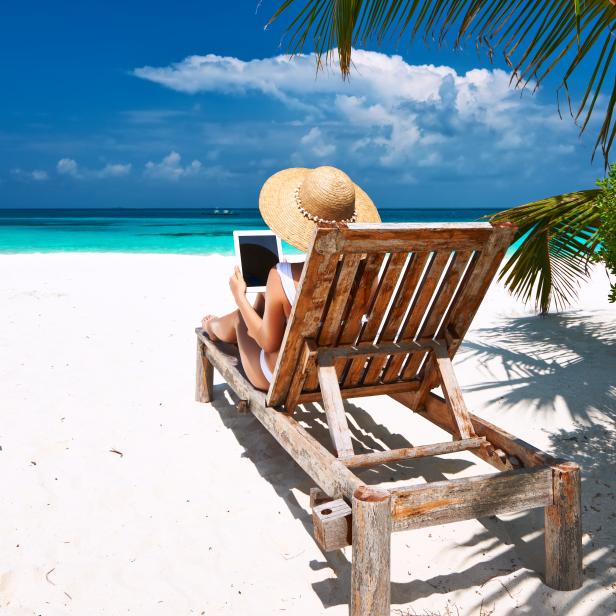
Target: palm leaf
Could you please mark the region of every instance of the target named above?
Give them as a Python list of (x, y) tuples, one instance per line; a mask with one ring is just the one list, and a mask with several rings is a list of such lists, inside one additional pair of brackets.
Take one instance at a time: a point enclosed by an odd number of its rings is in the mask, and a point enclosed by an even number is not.
[(599, 242), (597, 230), (600, 223), (599, 213), (595, 203), (599, 189), (591, 189), (548, 198), (500, 212), (489, 217), (491, 221), (508, 221), (518, 225), (518, 230), (513, 253), (506, 262), (499, 275), (511, 292), (526, 302), (533, 300), (542, 313), (546, 313), (553, 303), (558, 310), (570, 303), (577, 295), (579, 283), (589, 276), (588, 262), (594, 255)]
[[(270, 23), (284, 15), (290, 18), (285, 31), (289, 35), (287, 52), (294, 54), (303, 51), (309, 41), (318, 56), (318, 67), (335, 59), (334, 51), (344, 78), (350, 74), (353, 46), (363, 45), (372, 40), (380, 44), (388, 38), (400, 39), (405, 36), (411, 41), (421, 32), (426, 42), (445, 43), (450, 37), (454, 48), (460, 48), (473, 40), (477, 47), (485, 49), (490, 57), (499, 48), (512, 71), (512, 82), (516, 87), (539, 86), (546, 77), (558, 68), (560, 87), (569, 96), (569, 83), (581, 65), (589, 66), (581, 100), (574, 115), (583, 133), (594, 113), (604, 114), (597, 136), (594, 150), (601, 149), (607, 165), (608, 154), (616, 134), (616, 81), (610, 68), (616, 45), (616, 0), (284, 0), (272, 17)], [(598, 108), (596, 103), (601, 94), (605, 94), (606, 103)]]

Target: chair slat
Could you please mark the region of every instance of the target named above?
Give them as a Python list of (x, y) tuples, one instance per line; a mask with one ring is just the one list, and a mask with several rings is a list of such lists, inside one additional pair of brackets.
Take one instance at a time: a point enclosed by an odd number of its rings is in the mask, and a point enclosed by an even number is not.
[[(382, 331), (376, 342), (394, 342), (396, 338), (405, 314), (409, 307), (413, 294), (416, 290), (418, 282), (423, 272), (429, 257), (429, 253), (421, 252), (412, 254), (404, 275), (404, 279), (398, 290)], [(371, 359), (363, 380), (363, 384), (370, 385), (375, 383), (387, 361), (387, 357), (376, 356)]]
[[(305, 339), (310, 338), (316, 339), (319, 327), (339, 260), (338, 253), (319, 253), (311, 249), (299, 283), (297, 298), (291, 312), (267, 397), (267, 404), (274, 406), (285, 403), (294, 378), (305, 379), (304, 375), (298, 374), (298, 366)], [(338, 229), (318, 229), (313, 239), (314, 244), (338, 233)]]
[[(411, 308), (408, 314), (401, 334), (398, 340), (403, 341), (414, 339), (423, 318), (426, 310), (431, 300), (435, 289), (450, 258), (450, 252), (440, 252), (434, 254), (430, 263), (421, 282), (421, 286), (416, 294)], [(383, 382), (391, 382), (397, 380), (399, 372), (405, 359), (404, 355), (397, 355), (392, 357), (388, 365), (383, 376)]]
[[(407, 257), (407, 253), (393, 253), (390, 257), (387, 263), (386, 269), (379, 284), (377, 291), (364, 328), (360, 335), (358, 342), (363, 342), (370, 341), (374, 339), (380, 327), (388, 305), (391, 299), (391, 295), (398, 282), (401, 271), (406, 261)], [(351, 387), (357, 384), (361, 377), (366, 362), (366, 358), (355, 358), (351, 362), (343, 383), (345, 387)]]
[[(436, 292), (435, 297), (428, 314), (421, 328), (416, 335), (417, 338), (430, 338), (434, 337), (446, 310), (459, 283), (463, 273), (470, 260), (473, 253), (470, 251), (462, 251), (455, 253), (453, 258), (440, 286)], [(403, 378), (407, 379), (415, 376), (426, 353), (417, 352), (412, 355), (406, 365), (403, 371)]]
[(357, 254), (353, 254), (345, 257), (341, 268), (337, 277), (333, 297), (325, 315), (323, 321), (323, 325), (320, 332), (318, 340), (320, 346), (329, 346), (335, 343), (340, 333), (340, 329), (349, 297), (361, 259), (361, 255)]
[[(493, 233), (483, 249), (475, 255), (465, 274), (465, 278), (458, 290), (443, 320), (438, 334), (442, 336), (447, 328), (452, 327), (456, 334), (457, 339), (450, 344), (448, 349), (449, 357), (453, 358), (459, 347), (486, 293), (515, 234), (517, 228), (513, 226), (506, 223), (501, 225), (495, 225)], [(439, 376), (435, 366), (430, 364), (424, 372), (424, 381), (417, 395), (416, 404), (421, 407), (429, 390), (439, 382)]]
[[(378, 274), (385, 259), (385, 253), (369, 254), (364, 260), (365, 264), (360, 276), (356, 283), (342, 329), (337, 344), (344, 345), (354, 344), (359, 336), (362, 326), (362, 318), (364, 313), (373, 304), (378, 288), (376, 284)], [(336, 358), (334, 366), (340, 379), (346, 372), (346, 367), (348, 360), (344, 358)]]
[(480, 254), (467, 283), (458, 295), (451, 307), (445, 321), (444, 326), (452, 325), (457, 333), (460, 342), (450, 347), (450, 358), (456, 352), (472, 321), (487, 291), (516, 232), (517, 228), (506, 223), (501, 225), (495, 225), (489, 240), (480, 252)]
[[(323, 317), (323, 324), (319, 333), (318, 342), (320, 346), (329, 346), (335, 343), (340, 333), (340, 327), (345, 315), (350, 293), (353, 287), (358, 268), (361, 262), (361, 254), (346, 255), (339, 267), (335, 281), (330, 292), (330, 301)], [(311, 364), (303, 386), (306, 391), (312, 391), (317, 389), (319, 380), (316, 366)]]

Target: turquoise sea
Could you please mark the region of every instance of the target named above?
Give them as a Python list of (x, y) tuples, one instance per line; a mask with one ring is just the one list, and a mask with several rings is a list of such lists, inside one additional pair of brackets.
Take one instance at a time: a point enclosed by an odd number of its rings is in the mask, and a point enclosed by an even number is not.
[[(257, 209), (68, 209), (58, 210), (40, 209), (20, 210), (0, 209), (0, 253), (67, 252), (127, 252), (193, 254), (233, 254), (232, 230), (246, 230), (266, 228)], [(381, 209), (380, 213), (384, 222), (456, 222), (477, 220), (491, 211), (483, 209), (427, 209)], [(289, 247), (284, 247), (289, 252), (295, 252)]]

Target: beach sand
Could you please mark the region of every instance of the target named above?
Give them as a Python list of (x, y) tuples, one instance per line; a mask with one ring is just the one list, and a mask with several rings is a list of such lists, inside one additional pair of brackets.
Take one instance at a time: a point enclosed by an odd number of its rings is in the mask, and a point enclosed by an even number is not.
[[(206, 312), (218, 313), (232, 308), (227, 283), (233, 258), (166, 255), (79, 254), (3, 255), (0, 259), (0, 462), (3, 484), (0, 502), (0, 613), (10, 615), (195, 615), (347, 614), (351, 548), (323, 555), (312, 538), (308, 494), (312, 483), (251, 415), (238, 415), (227, 388), (216, 375), (218, 400), (212, 406), (194, 403), (195, 327)], [(616, 610), (616, 308), (607, 302), (608, 283), (602, 270), (596, 270), (573, 309), (541, 319), (509, 297), (502, 287), (494, 284), (455, 363), (471, 409), (535, 445), (582, 463), (585, 585), (576, 592), (558, 593), (542, 584), (542, 509), (498, 519), (482, 519), (394, 534), (392, 544), (392, 614), (512, 615), (613, 614)], [(353, 433), (364, 445), (393, 447), (446, 440), (444, 433), (386, 397), (351, 401), (348, 406)], [(492, 471), (468, 453), (401, 464), (400, 476), (410, 482), (459, 477)], [(329, 446), (327, 434), (314, 409), (300, 412), (314, 434)], [(368, 481), (389, 479), (387, 467), (363, 473)]]

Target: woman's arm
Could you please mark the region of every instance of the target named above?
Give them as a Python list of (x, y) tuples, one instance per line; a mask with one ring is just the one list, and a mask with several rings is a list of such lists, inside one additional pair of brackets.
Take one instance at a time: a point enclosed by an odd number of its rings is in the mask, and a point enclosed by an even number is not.
[(238, 307), (245, 321), (249, 334), (265, 352), (275, 352), (279, 350), (281, 345), (286, 323), (282, 300), (284, 294), (279, 275), (276, 270), (272, 269), (268, 276), (265, 294), (265, 306), (262, 318), (246, 298), (246, 284), (238, 267), (236, 267), (233, 275), (230, 280), (230, 287)]

